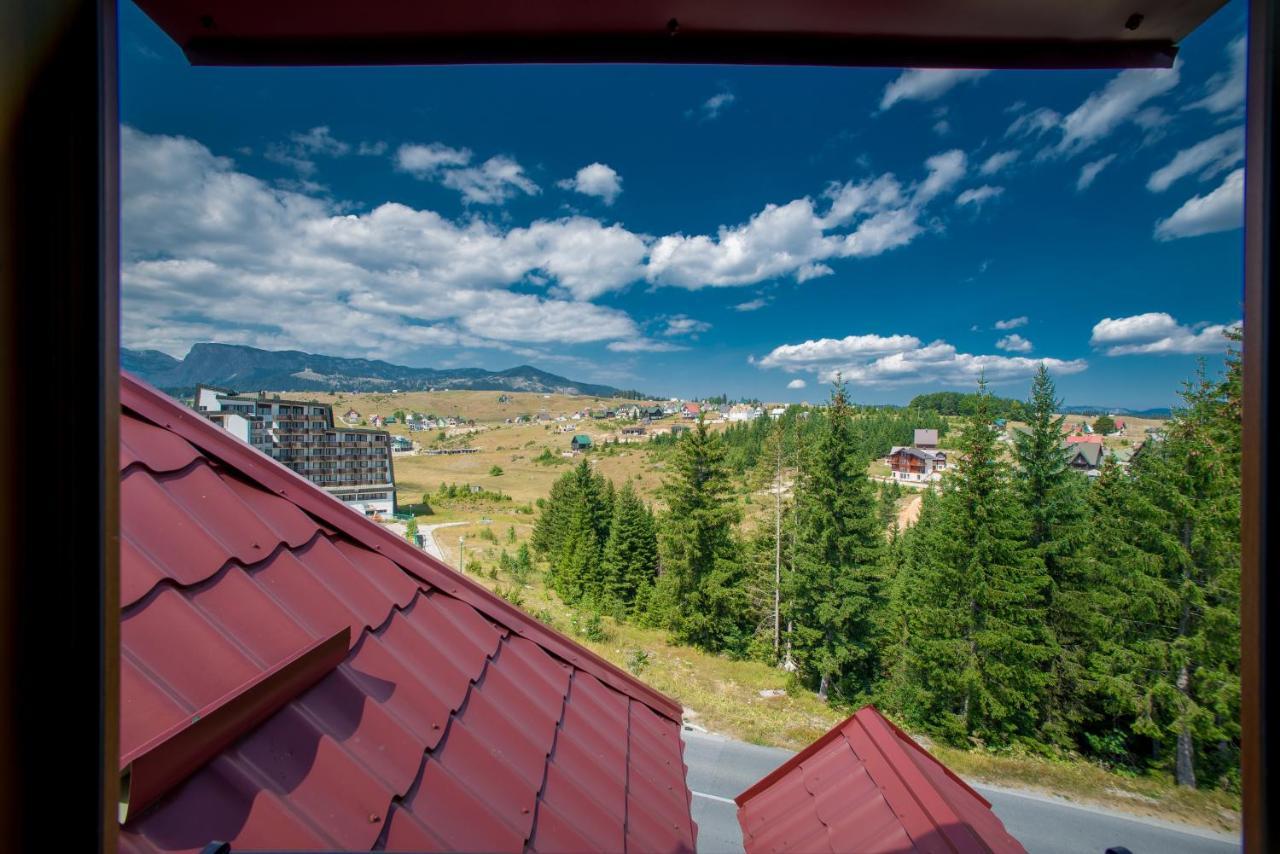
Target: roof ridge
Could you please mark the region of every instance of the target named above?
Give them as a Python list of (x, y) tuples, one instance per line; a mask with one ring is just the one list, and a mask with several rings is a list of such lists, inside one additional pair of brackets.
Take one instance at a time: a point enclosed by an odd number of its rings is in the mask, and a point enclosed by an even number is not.
[(404, 573), (476, 609), (480, 614), (538, 645), (556, 657), (602, 681), (606, 685), (678, 723), (682, 717), (681, 705), (578, 643), (534, 619), (480, 585), (372, 521), (358, 515), (316, 485), (237, 438), (139, 378), (121, 368), (120, 406), (175, 434), (270, 493), (278, 495), (346, 537), (393, 561)]

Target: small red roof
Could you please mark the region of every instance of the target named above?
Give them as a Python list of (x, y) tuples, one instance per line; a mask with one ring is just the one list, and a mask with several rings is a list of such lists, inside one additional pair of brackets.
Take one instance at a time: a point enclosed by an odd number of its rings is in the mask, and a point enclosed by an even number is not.
[(341, 504), (319, 488), (128, 374), (121, 373), (121, 771), (128, 774), (129, 807), (119, 833), (122, 852), (196, 851), (216, 839), (238, 848), (539, 851), (629, 850), (690, 852), (696, 839), (683, 763), (679, 705)]
[(746, 852), (958, 852), (1025, 852), (990, 809), (991, 804), (870, 706), (866, 706), (735, 799)]
[(1103, 445), (1103, 438), (1097, 434), (1091, 434), (1089, 435), (1077, 435), (1069, 436), (1065, 439), (1068, 444), (1076, 444), (1085, 443)]

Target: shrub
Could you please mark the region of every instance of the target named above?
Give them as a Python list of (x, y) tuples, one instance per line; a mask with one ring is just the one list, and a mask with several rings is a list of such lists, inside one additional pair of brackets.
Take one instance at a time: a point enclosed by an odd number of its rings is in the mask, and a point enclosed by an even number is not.
[(504, 474), (503, 468), (495, 464), (489, 469), (489, 475), (492, 477), (498, 477)]
[(647, 651), (638, 648), (631, 651), (626, 663), (627, 669), (634, 675), (638, 677), (648, 666), (650, 662), (650, 657)]

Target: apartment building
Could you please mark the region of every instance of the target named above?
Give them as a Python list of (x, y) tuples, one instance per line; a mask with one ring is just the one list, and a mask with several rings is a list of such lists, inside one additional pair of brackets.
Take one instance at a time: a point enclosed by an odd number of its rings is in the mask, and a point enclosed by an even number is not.
[(198, 386), (194, 402), (197, 410), (232, 434), (321, 487), (353, 509), (366, 515), (391, 514), (396, 510), (391, 437), (387, 431), (336, 426), (332, 406), (318, 403), (281, 399), (279, 395), (247, 394), (206, 386)]

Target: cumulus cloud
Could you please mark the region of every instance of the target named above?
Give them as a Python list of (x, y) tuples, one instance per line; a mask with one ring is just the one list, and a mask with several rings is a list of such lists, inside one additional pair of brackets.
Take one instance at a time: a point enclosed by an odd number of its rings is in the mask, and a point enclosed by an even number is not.
[(921, 342), (918, 338), (908, 335), (881, 336), (874, 334), (852, 335), (838, 339), (826, 338), (806, 341), (800, 344), (780, 345), (759, 361), (760, 366), (766, 368), (780, 368), (793, 371), (818, 365), (868, 357), (873, 357), (906, 351), (919, 347)]
[[(645, 242), (627, 230), (580, 217), (536, 221), (525, 227), (503, 229), (481, 221), (455, 222), (430, 211), (387, 202), (364, 213), (345, 213), (323, 198), (277, 188), (236, 169), (230, 160), (187, 138), (145, 134), (125, 126), (121, 131), (123, 333), (127, 346), (152, 347), (180, 356), (196, 340), (221, 340), (270, 347), (352, 352), (383, 359), (422, 346), (480, 346), (510, 349), (524, 344), (568, 344), (640, 337), (638, 327), (625, 312), (587, 302), (591, 296), (642, 278)], [(540, 277), (549, 280), (557, 294), (517, 293), (508, 288)]]
[(1023, 353), (1030, 352), (1033, 348), (1031, 342), (1017, 333), (1013, 333), (999, 339), (996, 343), (997, 348), (1005, 351)]
[(1059, 138), (1055, 144), (1041, 152), (1041, 156), (1073, 156), (1087, 149), (1109, 135), (1126, 122), (1134, 122), (1149, 129), (1160, 124), (1160, 114), (1148, 110), (1148, 102), (1168, 92), (1179, 83), (1182, 60), (1176, 60), (1170, 69), (1131, 69), (1120, 72), (1101, 89), (1092, 93), (1075, 109), (1064, 116), (1050, 109), (1042, 108), (1020, 115), (1008, 128), (1007, 135), (1039, 137), (1057, 130)]
[(1164, 241), (1236, 229), (1243, 226), (1244, 180), (1243, 169), (1236, 169), (1226, 177), (1220, 186), (1203, 196), (1195, 196), (1187, 201), (1169, 217), (1158, 221), (1153, 234), (1157, 240)]
[(574, 177), (557, 182), (558, 187), (601, 199), (607, 205), (612, 205), (615, 199), (622, 191), (620, 175), (612, 168), (605, 164), (594, 162), (579, 169)]
[(965, 152), (956, 149), (926, 159), (926, 177), (907, 188), (892, 174), (829, 186), (821, 198), (827, 209), (822, 213), (813, 199), (805, 197), (780, 205), (771, 203), (743, 224), (721, 227), (715, 236), (674, 234), (661, 237), (651, 245), (646, 277), (651, 283), (692, 289), (749, 285), (788, 275), (803, 281), (834, 272), (825, 262), (838, 258), (872, 257), (908, 244), (924, 231), (920, 221), (925, 208), (934, 198), (950, 191), (966, 172)]
[(1086, 164), (1082, 167), (1076, 183), (1076, 191), (1082, 192), (1091, 186), (1101, 171), (1104, 169), (1115, 159), (1116, 155), (1112, 154)]
[(838, 375), (853, 385), (884, 388), (921, 383), (967, 386), (975, 383), (980, 376), (993, 383), (1026, 379), (1033, 375), (1041, 363), (1056, 374), (1070, 374), (1086, 370), (1085, 360), (1035, 359), (1019, 356), (961, 354), (953, 345), (941, 340), (924, 345), (914, 336), (902, 335), (889, 336), (865, 335), (838, 339), (822, 339), (778, 347), (757, 363), (762, 368), (779, 368), (792, 372), (806, 371), (815, 374), (819, 381), (828, 383)]
[(994, 324), (994, 328), (1001, 331), (1013, 330), (1025, 326), (1029, 321), (1028, 316), (1019, 316), (1012, 318), (998, 321)]
[(521, 193), (535, 196), (541, 189), (525, 174), (522, 166), (512, 158), (504, 155), (493, 156), (477, 166), (471, 166), (473, 153), (467, 148), (456, 149), (440, 143), (401, 145), (396, 153), (395, 162), (398, 169), (423, 180), (434, 180), (461, 193), (464, 202), (489, 205), (500, 204)]
[(975, 81), (987, 75), (990, 71), (982, 70), (938, 69), (908, 69), (887, 85), (882, 95), (880, 110), (888, 110), (899, 102), (908, 100), (927, 101), (935, 100), (962, 83)]
[(1014, 162), (1019, 156), (1020, 151), (1014, 150), (1007, 150), (994, 153), (985, 160), (980, 166), (979, 171), (982, 175), (987, 176), (995, 175)]
[(1207, 180), (1243, 161), (1245, 140), (1243, 125), (1218, 134), (1179, 152), (1168, 164), (1152, 173), (1146, 187), (1153, 192), (1163, 192), (1182, 177), (1197, 172), (1201, 180)]
[(983, 186), (966, 190), (959, 194), (956, 199), (956, 204), (961, 206), (972, 205), (981, 206), (984, 202), (997, 197), (1005, 191), (1003, 187), (984, 185)]
[(786, 387), (793, 390), (806, 389), (807, 383), (804, 379), (796, 378), (788, 382)]
[(1208, 92), (1202, 99), (1190, 104), (1188, 108), (1197, 108), (1220, 114), (1237, 114), (1243, 112), (1246, 90), (1246, 82), (1247, 44), (1245, 36), (1241, 35), (1228, 44), (1229, 69), (1212, 76), (1208, 82), (1207, 88)]
[(1143, 314), (1118, 318), (1105, 318), (1094, 325), (1090, 342), (1095, 348), (1102, 349), (1109, 356), (1144, 354), (1197, 354), (1222, 352), (1227, 347), (1223, 337), (1227, 331), (1240, 328), (1240, 321), (1226, 324), (1199, 323), (1192, 326), (1180, 325), (1170, 314), (1163, 312), (1151, 312)]
[(741, 312), (749, 312), (758, 310), (764, 307), (769, 303), (765, 298), (756, 298), (733, 306), (734, 310)]

